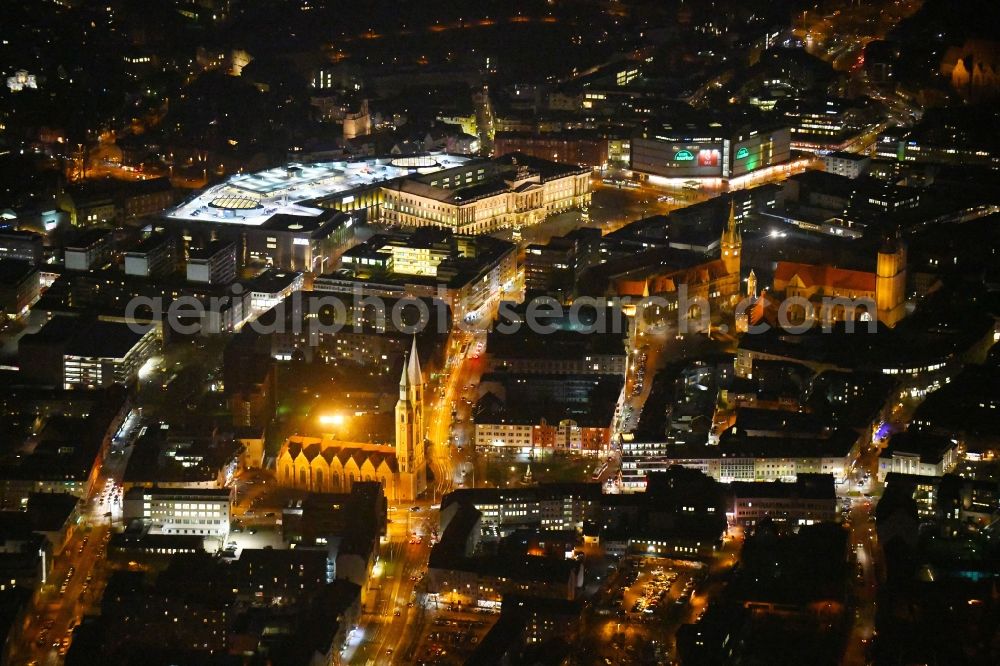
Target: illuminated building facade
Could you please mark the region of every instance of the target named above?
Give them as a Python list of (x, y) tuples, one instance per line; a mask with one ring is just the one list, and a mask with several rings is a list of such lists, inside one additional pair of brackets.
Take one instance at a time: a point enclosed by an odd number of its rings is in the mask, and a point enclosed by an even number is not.
[(905, 316), (906, 284), (906, 250), (901, 241), (891, 240), (878, 250), (875, 272), (842, 269), (837, 267), (778, 261), (774, 277), (774, 293), (787, 298), (797, 298), (809, 301), (809, 311), (802, 305), (791, 304), (789, 315), (794, 319), (820, 321), (871, 320), (874, 314), (880, 322), (892, 328)]
[(63, 354), (63, 388), (95, 388), (109, 385), (113, 383), (128, 384), (136, 379), (143, 364), (158, 351), (159, 337), (156, 326), (151, 326), (143, 333), (132, 330), (127, 324), (99, 321), (87, 328), (84, 334), (77, 335), (65, 347)]
[(230, 527), (231, 489), (175, 489), (134, 487), (125, 494), (123, 502), (124, 521), (138, 520), (150, 527), (150, 533), (157, 534), (214, 536), (224, 538), (228, 535)]
[(465, 234), (484, 234), (507, 228), (515, 228), (537, 224), (552, 214), (589, 205), (591, 195), (590, 169), (570, 166), (515, 153), (491, 160), (476, 160), (448, 170), (401, 179), (384, 187), (383, 219), (388, 223), (411, 227), (440, 226)]
[(481, 523), (483, 531), (494, 529), (504, 532), (511, 531), (519, 527), (536, 527), (543, 530), (581, 530), (585, 521), (595, 519), (600, 511), (601, 487), (599, 483), (545, 483), (538, 486), (521, 488), (475, 488), (455, 490), (442, 499), (442, 525), (446, 522), (450, 515), (459, 505), (471, 505), (481, 512)]
[(414, 340), (409, 357), (405, 363), (399, 386), (399, 399), (395, 411), (395, 447), (377, 444), (340, 441), (329, 434), (321, 437), (293, 436), (284, 442), (278, 455), (276, 466), (278, 483), (282, 486), (317, 492), (350, 492), (356, 481), (377, 481), (381, 483), (386, 497), (394, 501), (413, 501), (427, 488), (423, 409), (423, 378)]
[(645, 490), (647, 474), (664, 471), (675, 465), (695, 469), (716, 480), (726, 483), (737, 481), (794, 481), (799, 474), (832, 474), (838, 482), (844, 479), (850, 469), (858, 438), (856, 433), (838, 432), (827, 439), (753, 438), (749, 444), (721, 445), (681, 445), (669, 440), (655, 441), (626, 441), (622, 443), (622, 462), (621, 467), (622, 489), (628, 493)]
[(340, 270), (319, 276), (314, 280), (314, 291), (392, 298), (442, 298), (460, 318), (474, 313), (489, 304), (493, 305), (514, 286), (517, 276), (516, 245), (487, 236), (470, 236), (455, 234), (446, 229), (426, 227), (408, 232), (380, 234), (342, 253)]
[(843, 99), (820, 99), (814, 100), (792, 99), (779, 102), (777, 106), (777, 113), (783, 115), (790, 127), (792, 147), (797, 150), (812, 151), (841, 150), (856, 140), (869, 122), (871, 114)]
[(10, 259), (26, 261), (34, 265), (39, 264), (44, 258), (44, 248), (43, 237), (39, 234), (27, 231), (8, 229), (0, 232), (0, 259)]
[(717, 122), (704, 127), (684, 127), (674, 128), (668, 125), (649, 126), (631, 140), (631, 169), (650, 176), (687, 179), (723, 179), (736, 178), (761, 169), (784, 163), (791, 159), (789, 127), (763, 128), (727, 128)]
[(823, 156), (823, 161), (826, 172), (855, 179), (865, 173), (871, 163), (871, 157), (867, 155), (847, 152), (832, 152)]
[(837, 501), (833, 475), (800, 473), (793, 483), (767, 482), (735, 482), (731, 483), (732, 503), (729, 513), (731, 522), (750, 528), (765, 518), (795, 526), (835, 520)]
[(595, 168), (605, 168), (610, 160), (609, 138), (601, 133), (590, 130), (573, 130), (571, 131), (535, 133), (525, 132), (515, 132), (497, 133), (494, 142), (496, 153), (501, 155), (511, 152), (519, 152), (539, 158)]

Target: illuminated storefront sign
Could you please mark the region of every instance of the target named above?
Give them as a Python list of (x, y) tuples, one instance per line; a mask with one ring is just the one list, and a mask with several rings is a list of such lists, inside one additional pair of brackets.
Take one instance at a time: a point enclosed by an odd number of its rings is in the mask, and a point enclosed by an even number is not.
[(690, 151), (685, 149), (677, 151), (674, 155), (674, 161), (693, 161), (695, 158), (694, 154)]
[(717, 149), (701, 149), (698, 154), (698, 165), (704, 167), (718, 167), (720, 162), (720, 151)]
[(740, 147), (736, 154), (736, 159), (743, 159), (747, 158), (749, 154), (749, 150), (745, 147)]

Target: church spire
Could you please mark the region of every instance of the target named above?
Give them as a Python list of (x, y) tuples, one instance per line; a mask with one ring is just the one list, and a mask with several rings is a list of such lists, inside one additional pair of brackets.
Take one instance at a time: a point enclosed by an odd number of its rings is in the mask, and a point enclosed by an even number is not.
[(730, 209), (728, 221), (726, 227), (721, 236), (721, 258), (725, 266), (727, 274), (739, 276), (740, 268), (741, 238), (739, 227), (736, 222), (735, 209), (735, 201), (731, 197), (730, 204)]
[(422, 375), (416, 341), (416, 336), (414, 335), (412, 341), (411, 349), (404, 357), (403, 367), (399, 385), (401, 389), (421, 385), (423, 384)]
[(415, 386), (423, 384), (422, 375), (417, 348), (416, 336), (413, 335), (411, 349), (405, 371), (409, 384)]
[(404, 354), (403, 365), (399, 386), (402, 391), (409, 388), (408, 356)]
[(726, 228), (724, 233), (723, 240), (731, 243), (735, 243), (739, 241), (741, 236), (739, 228), (736, 221), (735, 210), (735, 200), (731, 198), (729, 215)]

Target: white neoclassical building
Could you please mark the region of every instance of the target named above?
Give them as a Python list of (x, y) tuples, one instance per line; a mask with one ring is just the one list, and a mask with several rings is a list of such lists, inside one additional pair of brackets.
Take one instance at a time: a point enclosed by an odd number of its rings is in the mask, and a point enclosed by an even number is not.
[(515, 228), (537, 224), (550, 215), (588, 205), (591, 198), (590, 169), (548, 161), (516, 152), (493, 160), (474, 160), (450, 169), (401, 179), (383, 186), (382, 214), (385, 222), (409, 227), (436, 226), (448, 228), (463, 234), (486, 234), (505, 228)]

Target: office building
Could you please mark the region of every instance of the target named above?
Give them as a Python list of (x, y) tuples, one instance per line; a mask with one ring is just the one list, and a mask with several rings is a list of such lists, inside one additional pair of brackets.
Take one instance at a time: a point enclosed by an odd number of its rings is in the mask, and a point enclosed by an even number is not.
[(822, 156), (825, 169), (828, 173), (855, 179), (864, 174), (871, 163), (871, 157), (864, 154), (844, 152), (832, 152)]
[(0, 259), (0, 316), (12, 319), (20, 317), (26, 314), (30, 306), (38, 299), (40, 291), (39, 272), (33, 264), (24, 260)]
[[(193, 298), (202, 304), (200, 310), (188, 308), (190, 314), (182, 312), (178, 313), (184, 325), (197, 324), (199, 334), (212, 334), (237, 330), (250, 315), (250, 292), (234, 290), (227, 284), (213, 284), (206, 282), (187, 282), (184, 274), (173, 274), (154, 279), (130, 275), (111, 269), (61, 275), (33, 308), (48, 315), (98, 316), (109, 321), (134, 322), (148, 322), (156, 325), (162, 332), (164, 320), (170, 312), (170, 304), (180, 297)], [(129, 308), (130, 302), (139, 306), (133, 311)]]
[(591, 329), (574, 329), (570, 311), (563, 318), (549, 317), (544, 318), (545, 326), (553, 329), (549, 332), (537, 332), (523, 324), (526, 311), (522, 308), (512, 310), (510, 316), (522, 323), (514, 332), (502, 333), (494, 328), (488, 335), (486, 348), (488, 372), (505, 372), (515, 374), (610, 375), (625, 375), (627, 359), (626, 347), (628, 323), (622, 311), (610, 308), (606, 310), (572, 313), (579, 315), (577, 325), (591, 323)]
[(273, 308), (297, 291), (302, 291), (304, 284), (304, 274), (296, 271), (283, 271), (275, 269), (268, 269), (244, 284), (249, 294), (250, 300), (250, 316), (256, 316)]
[(345, 248), (353, 237), (355, 218), (347, 214), (325, 209), (318, 215), (311, 217), (277, 214), (259, 226), (244, 231), (245, 253), (244, 261), (257, 262), (279, 270), (307, 272), (317, 275), (331, 270), (336, 252)]
[(614, 417), (624, 386), (624, 378), (619, 375), (511, 374), (488, 373), (482, 376), (479, 387), (482, 396), (473, 410), (476, 447), (482, 449), (489, 447), (508, 448), (539, 453), (557, 451), (595, 454), (607, 450), (610, 445)]
[(39, 234), (33, 232), (10, 229), (1, 229), (0, 234), (0, 259), (9, 259), (25, 261), (33, 265), (41, 264), (44, 259), (44, 250), (43, 237)]
[(189, 250), (186, 272), (188, 282), (228, 285), (235, 280), (237, 268), (236, 247), (234, 243), (222, 241), (213, 241), (205, 247)]
[(159, 349), (159, 336), (155, 326), (141, 332), (124, 323), (105, 321), (84, 321), (74, 317), (58, 316), (51, 319), (36, 333), (24, 336), (20, 342), (18, 350), (22, 376), (34, 382), (67, 388), (100, 388), (114, 383), (127, 384), (135, 380), (141, 367)]
[(600, 511), (601, 487), (599, 483), (544, 483), (537, 486), (520, 488), (473, 488), (456, 490), (443, 497), (441, 505), (441, 526), (446, 527), (460, 505), (474, 506), (482, 514), (480, 520), (483, 531), (495, 530), (505, 534), (521, 527), (531, 527), (543, 530), (582, 530), (584, 522), (596, 518)]
[(838, 483), (844, 481), (858, 450), (859, 435), (852, 431), (840, 429), (823, 438), (755, 437), (712, 445), (697, 445), (677, 444), (668, 440), (622, 442), (622, 489), (632, 492), (644, 489), (648, 473), (666, 471), (671, 465), (679, 465), (700, 471), (708, 476), (723, 482), (742, 481), (794, 481), (798, 474), (807, 473), (832, 474)]
[(531, 244), (525, 249), (524, 272), (525, 290), (530, 293), (568, 293), (572, 288), (573, 284), (576, 244), (570, 238), (554, 238), (545, 244)]
[(877, 115), (847, 99), (833, 98), (803, 99), (796, 98), (779, 101), (774, 112), (784, 117), (791, 130), (791, 145), (793, 149), (813, 152), (844, 150), (857, 141), (870, 123), (874, 124)]
[(489, 307), (495, 306), (504, 293), (514, 288), (517, 276), (516, 248), (514, 244), (487, 236), (470, 236), (455, 234), (448, 229), (422, 228), (407, 232), (381, 233), (343, 253), (340, 270), (319, 276), (313, 282), (314, 291), (389, 298), (435, 298), (444, 300), (455, 315), (461, 318), (484, 314)]
[(732, 522), (747, 528), (751, 528), (765, 518), (794, 527), (835, 520), (837, 513), (837, 502), (834, 477), (830, 474), (799, 473), (794, 482), (753, 482), (735, 481), (730, 484), (732, 499), (729, 515)]
[(156, 327), (151, 326), (144, 332), (139, 332), (123, 323), (97, 321), (86, 328), (86, 335), (79, 335), (67, 344), (63, 356), (64, 361), (63, 386), (68, 389), (78, 386), (90, 388), (106, 386), (112, 383), (128, 384), (137, 379), (140, 368), (159, 350), (159, 337)]
[(154, 232), (145, 238), (135, 247), (124, 253), (124, 270), (127, 275), (147, 278), (163, 276), (172, 273), (176, 266), (176, 258), (175, 243), (173, 239), (164, 233)]
[(194, 435), (171, 428), (166, 423), (152, 423), (141, 429), (132, 454), (129, 458), (122, 477), (122, 484), (126, 491), (134, 487), (189, 490), (194, 489), (220, 489), (230, 485), (239, 466), (243, 447), (237, 440), (226, 437), (206, 435)]
[(186, 489), (133, 487), (123, 497), (123, 518), (126, 523), (136, 520), (149, 527), (150, 534), (189, 535), (199, 535), (224, 538), (229, 534), (232, 497), (230, 489)]
[(65, 269), (77, 271), (86, 271), (96, 268), (100, 268), (107, 264), (111, 257), (111, 232), (106, 229), (91, 229), (82, 233), (74, 240), (67, 243), (64, 250)]

